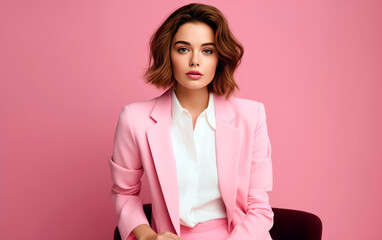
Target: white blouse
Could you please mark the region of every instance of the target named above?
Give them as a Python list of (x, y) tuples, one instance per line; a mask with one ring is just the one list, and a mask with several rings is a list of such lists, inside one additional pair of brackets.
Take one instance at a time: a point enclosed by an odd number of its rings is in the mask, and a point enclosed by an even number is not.
[(179, 197), (179, 207), (180, 223), (185, 226), (192, 227), (199, 223), (219, 218), (226, 218), (226, 210), (220, 192), (218, 184), (215, 141), (215, 118), (213, 98), (213, 93), (209, 93), (208, 107), (198, 116), (194, 129), (193, 130), (192, 117), (188, 110), (182, 107), (177, 98), (173, 89), (172, 91), (172, 105), (171, 128), (172, 141), (176, 163)]

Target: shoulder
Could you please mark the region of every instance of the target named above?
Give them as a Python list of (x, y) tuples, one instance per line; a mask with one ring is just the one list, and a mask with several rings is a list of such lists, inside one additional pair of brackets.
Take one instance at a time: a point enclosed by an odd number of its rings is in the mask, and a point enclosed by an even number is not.
[(152, 110), (152, 109), (155, 104), (155, 98), (151, 99), (142, 101), (127, 103), (129, 104), (124, 105), (122, 110), (124, 111), (128, 111), (134, 113), (148, 112), (148, 111)]
[(123, 106), (121, 111), (120, 114), (120, 118), (121, 120), (125, 120), (130, 119), (129, 121), (140, 121), (140, 119), (149, 117), (152, 110), (158, 97), (157, 97), (147, 100), (146, 100), (134, 102), (129, 103)]
[(252, 109), (253, 111), (253, 108), (257, 108), (262, 104), (263, 104), (262, 102), (251, 99), (246, 98), (242, 98), (233, 96), (230, 98), (230, 102), (232, 106), (238, 109), (245, 110)]
[(259, 115), (265, 114), (265, 110), (264, 105), (262, 102), (256, 100), (232, 96), (229, 101), (232, 108), (236, 115), (242, 118), (245, 118), (252, 121), (255, 120), (259, 119)]

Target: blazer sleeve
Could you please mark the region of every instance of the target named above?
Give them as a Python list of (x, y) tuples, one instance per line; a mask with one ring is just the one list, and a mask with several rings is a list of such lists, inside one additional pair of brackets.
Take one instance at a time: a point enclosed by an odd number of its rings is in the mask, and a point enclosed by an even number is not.
[(144, 172), (138, 148), (135, 140), (131, 116), (129, 110), (129, 105), (125, 105), (120, 114), (115, 133), (114, 140), (113, 154), (109, 159), (110, 170), (113, 183), (111, 193), (111, 198), (115, 206), (118, 222), (118, 228), (122, 239), (135, 239), (135, 237), (132, 233), (132, 230), (137, 226), (141, 224), (149, 224), (147, 219), (143, 210), (143, 203), (139, 195), (141, 188), (141, 178)]
[(247, 239), (258, 240), (265, 240), (272, 239), (269, 232), (273, 225), (273, 218), (274, 214), (270, 205), (269, 202), (268, 192), (272, 190), (273, 181), (271, 157), (271, 146), (267, 130), (265, 109), (263, 103), (260, 103), (258, 109), (258, 122), (253, 135), (254, 140), (252, 148), (251, 163), (251, 172), (249, 189), (247, 201), (248, 206), (246, 215), (243, 221), (235, 226), (228, 239), (231, 240)]

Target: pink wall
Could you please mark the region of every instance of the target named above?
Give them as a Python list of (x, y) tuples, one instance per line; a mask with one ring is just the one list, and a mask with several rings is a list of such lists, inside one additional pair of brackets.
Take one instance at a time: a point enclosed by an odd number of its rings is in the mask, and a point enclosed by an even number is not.
[[(0, 239), (14, 240), (19, 239), (111, 239), (116, 221), (110, 195), (111, 180), (107, 161), (112, 153), (114, 132), (120, 111), (125, 104), (155, 97), (163, 91), (144, 84), (142, 75), (148, 62), (148, 39), (169, 13), (189, 1), (110, 1), (4, 1), (0, 2), (0, 232)], [(312, 212), (320, 216), (324, 224), (324, 239), (337, 240), (380, 239), (382, 235), (381, 151), (382, 119), (382, 25), (380, 1), (280, 1), (241, 1), (237, 6), (228, 1), (204, 1), (220, 8), (228, 19), (232, 30), (245, 47), (245, 55), (236, 77), (241, 90), (236, 96), (258, 100), (265, 104), (273, 155), (274, 173), (274, 190), (271, 194), (271, 204), (275, 207), (291, 208)]]

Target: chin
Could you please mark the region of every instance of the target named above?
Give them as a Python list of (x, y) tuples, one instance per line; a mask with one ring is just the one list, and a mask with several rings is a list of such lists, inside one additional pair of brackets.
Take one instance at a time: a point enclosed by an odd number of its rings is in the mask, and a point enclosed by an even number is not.
[(203, 88), (207, 87), (208, 83), (207, 84), (205, 83), (197, 82), (197, 80), (194, 80), (194, 82), (180, 83), (177, 84), (180, 85), (184, 88), (192, 90), (204, 89)]

